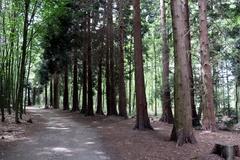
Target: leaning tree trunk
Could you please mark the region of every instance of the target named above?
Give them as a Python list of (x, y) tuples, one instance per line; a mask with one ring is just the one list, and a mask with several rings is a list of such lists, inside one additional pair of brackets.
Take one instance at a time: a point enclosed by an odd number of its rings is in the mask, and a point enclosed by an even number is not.
[(169, 65), (169, 53), (168, 36), (166, 26), (166, 17), (165, 4), (165, 0), (160, 0), (160, 6), (161, 14), (160, 12), (161, 18), (162, 36), (163, 43), (162, 54), (162, 66), (163, 64), (162, 71), (162, 84), (163, 88), (162, 95), (162, 116), (160, 120), (164, 122), (171, 123), (173, 123), (173, 116), (171, 106), (170, 88), (169, 81), (169, 72), (170, 74)]
[(200, 0), (198, 1), (199, 5), (199, 10), (200, 30), (200, 48), (201, 64), (202, 70), (203, 90), (203, 100), (204, 104), (203, 109), (203, 129), (208, 130), (214, 131), (216, 129), (216, 125), (214, 109), (213, 87), (211, 71), (212, 69), (210, 64), (209, 47), (208, 33), (207, 20), (207, 1), (205, 0)]
[(144, 75), (143, 66), (142, 44), (141, 29), (141, 17), (140, 0), (134, 0), (134, 49), (135, 57), (134, 55), (135, 65), (135, 79), (136, 99), (137, 116), (135, 128), (136, 129), (142, 130), (147, 129), (153, 129), (150, 123), (149, 116), (148, 118), (147, 105), (145, 89)]
[(189, 40), (186, 35), (188, 32), (187, 22), (185, 21), (186, 17), (187, 10), (186, 6), (188, 5), (186, 0), (180, 1), (172, 0), (171, 2), (173, 23), (174, 45), (175, 63), (174, 86), (174, 92), (175, 114), (174, 125), (171, 137), (171, 140), (176, 141), (179, 146), (183, 145), (185, 143), (197, 143), (193, 131), (192, 122), (191, 95), (190, 80), (189, 76), (188, 59), (188, 48), (185, 42)]
[(126, 93), (125, 83), (124, 62), (124, 16), (123, 18), (124, 6), (123, 1), (119, 1), (119, 33), (120, 41), (119, 45), (120, 49), (119, 66), (119, 116), (121, 116), (127, 118), (127, 110)]

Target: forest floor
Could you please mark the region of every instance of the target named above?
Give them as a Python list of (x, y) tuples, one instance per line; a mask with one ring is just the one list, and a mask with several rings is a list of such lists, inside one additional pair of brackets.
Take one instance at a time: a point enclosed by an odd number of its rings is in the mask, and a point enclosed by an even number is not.
[(187, 144), (182, 147), (177, 147), (175, 143), (169, 141), (172, 125), (159, 122), (157, 118), (151, 118), (152, 124), (155, 130), (153, 131), (141, 131), (133, 130), (135, 119), (130, 119), (126, 120), (118, 117), (106, 117), (102, 116), (88, 117), (83, 116), (78, 113), (73, 113), (57, 110), (46, 110), (34, 108), (29, 109), (34, 124), (28, 124), (25, 119), (22, 124), (16, 125), (10, 121), (12, 119), (7, 119), (7, 125), (0, 122), (0, 138), (5, 137), (0, 140), (0, 160), (81, 160), (156, 160), (186, 160), (190, 159), (195, 160), (219, 160), (223, 159), (215, 155), (211, 155), (210, 153), (215, 143), (223, 143), (240, 144), (240, 134), (236, 133), (220, 131), (214, 133), (199, 131), (195, 131), (195, 135), (198, 141), (196, 145)]

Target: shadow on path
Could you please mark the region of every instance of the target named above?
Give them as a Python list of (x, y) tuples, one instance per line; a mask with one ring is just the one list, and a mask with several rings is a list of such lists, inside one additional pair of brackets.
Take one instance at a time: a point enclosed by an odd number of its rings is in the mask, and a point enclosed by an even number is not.
[(34, 123), (27, 132), (27, 138), (22, 141), (12, 142), (12, 144), (6, 146), (0, 149), (0, 160), (108, 160), (112, 159), (117, 160), (116, 157), (112, 158), (105, 152), (104, 148), (101, 143), (101, 135), (98, 135), (95, 129), (91, 127), (76, 120), (77, 116), (69, 112), (64, 113), (53, 110), (45, 110), (31, 107), (29, 110), (32, 114)]

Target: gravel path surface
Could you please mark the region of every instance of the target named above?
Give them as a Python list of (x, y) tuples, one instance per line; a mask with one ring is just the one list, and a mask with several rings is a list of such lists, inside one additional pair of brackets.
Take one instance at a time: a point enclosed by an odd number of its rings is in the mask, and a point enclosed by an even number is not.
[(78, 114), (73, 114), (71, 113), (53, 110), (46, 110), (34, 108), (30, 108), (29, 110), (32, 114), (33, 124), (29, 129), (26, 134), (25, 138), (22, 140), (10, 143), (6, 143), (3, 147), (0, 143), (0, 160), (108, 160), (112, 159), (117, 160), (117, 156), (114, 157), (107, 155), (101, 142), (101, 136), (97, 133), (95, 129), (83, 123), (79, 122)]

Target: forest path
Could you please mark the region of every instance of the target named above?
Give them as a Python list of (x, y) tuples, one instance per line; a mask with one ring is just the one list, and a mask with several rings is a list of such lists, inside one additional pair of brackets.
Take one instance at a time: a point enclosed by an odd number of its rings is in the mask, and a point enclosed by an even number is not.
[(87, 125), (80, 122), (78, 118), (79, 114), (73, 114), (73, 113), (54, 110), (45, 110), (31, 107), (29, 110), (32, 115), (33, 123), (29, 130), (26, 134), (26, 138), (23, 140), (15, 142), (0, 149), (0, 160), (66, 160), (108, 160), (112, 159), (116, 160), (116, 158), (110, 158), (105, 152), (103, 146), (101, 142), (101, 135), (98, 134), (95, 129)]

